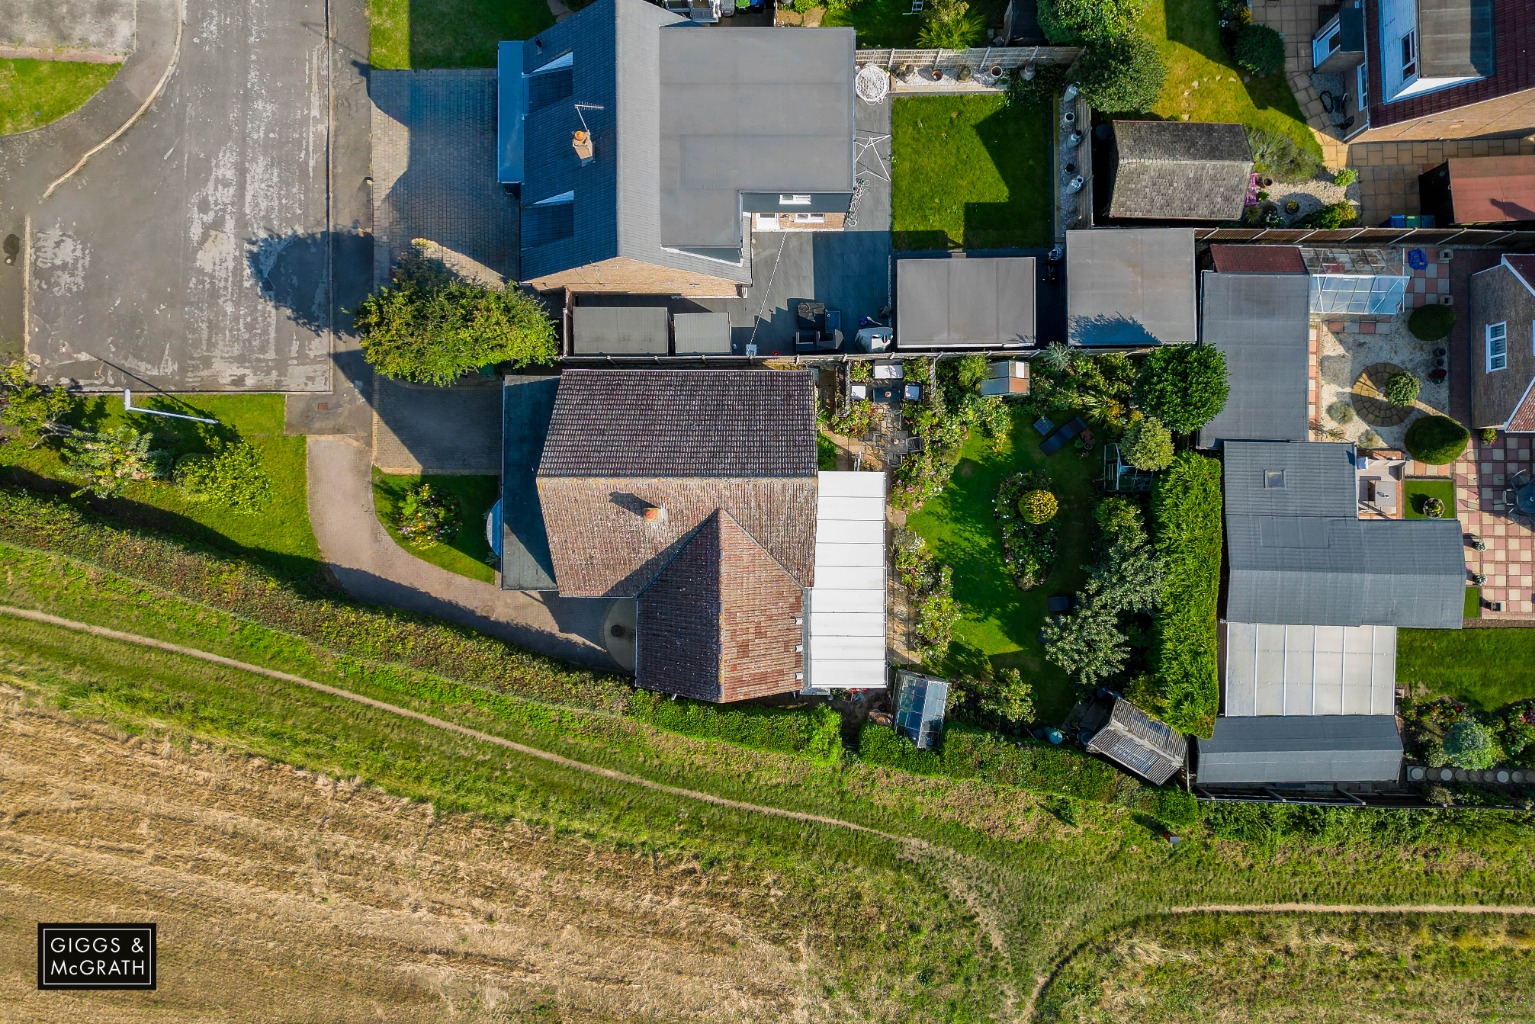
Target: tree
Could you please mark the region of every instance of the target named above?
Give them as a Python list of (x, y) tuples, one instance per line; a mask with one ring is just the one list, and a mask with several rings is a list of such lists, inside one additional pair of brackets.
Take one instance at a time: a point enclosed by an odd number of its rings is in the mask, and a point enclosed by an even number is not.
[(1222, 410), (1230, 392), (1224, 355), (1217, 349), (1207, 346), (1169, 346), (1154, 349), (1143, 363), (1135, 385), (1135, 400), (1146, 414), (1161, 421), (1169, 430), (1181, 434), (1190, 433), (1211, 420)]
[(1025, 681), (1017, 668), (1004, 668), (999, 671), (997, 680), (984, 685), (980, 702), (981, 710), (1015, 725), (1024, 725), (1034, 720), (1035, 712), (1031, 685)]
[(1401, 406), (1410, 406), (1415, 403), (1420, 391), (1421, 383), (1417, 377), (1404, 371), (1390, 375), (1384, 389), (1384, 396), (1391, 404)]
[(273, 496), (273, 483), (263, 466), (260, 452), (245, 440), (227, 441), (214, 441), (212, 453), (186, 455), (177, 464), (174, 477), (175, 483), (183, 488), (196, 500), (208, 502), (237, 515), (251, 515), (261, 511), (270, 504)]
[(1075, 65), (1074, 70), (1082, 92), (1094, 109), (1103, 113), (1135, 113), (1149, 111), (1155, 104), (1167, 74), (1166, 65), (1157, 47), (1140, 33), (1095, 41), (1090, 44)]
[(459, 279), (440, 261), (427, 256), (417, 247), (401, 259), (392, 283), (364, 300), (353, 317), (366, 359), (385, 377), (441, 386), (448, 385), (464, 374), (482, 366), (506, 362), (518, 367), (553, 361), (558, 355), (553, 325), (539, 300), (512, 284), (495, 290)]
[(1102, 535), (1103, 546), (1106, 550), (1118, 547), (1134, 549), (1144, 546), (1148, 538), (1143, 516), (1138, 506), (1132, 501), (1124, 497), (1110, 496), (1100, 501), (1094, 513)]
[(1064, 671), (1077, 677), (1086, 685), (1091, 686), (1123, 669), (1128, 656), (1128, 641), (1118, 627), (1115, 614), (1105, 607), (1089, 602), (1072, 614), (1052, 616), (1044, 625), (1041, 636), (1046, 658)]
[(1406, 433), (1405, 444), (1410, 454), (1418, 461), (1431, 465), (1445, 465), (1453, 462), (1463, 454), (1469, 443), (1470, 435), (1466, 428), (1454, 420), (1441, 415), (1432, 415), (1419, 418), (1410, 425)]
[(1145, 6), (1143, 0), (1040, 0), (1037, 13), (1040, 26), (1047, 39), (1053, 44), (1068, 44), (1088, 40), (1098, 40), (1125, 35), (1133, 30)]
[(1282, 73), (1285, 68), (1285, 49), (1283, 39), (1279, 32), (1268, 26), (1250, 23), (1242, 27), (1237, 33), (1233, 53), (1236, 64), (1253, 75), (1262, 77)]
[(1495, 739), (1486, 727), (1471, 718), (1462, 718), (1454, 723), (1446, 732), (1444, 742), (1445, 755), (1451, 766), (1472, 770), (1482, 770), (1492, 767), (1497, 763), (1499, 752)]
[(84, 482), (78, 493), (89, 493), (98, 497), (111, 497), (119, 494), (130, 481), (151, 479), (164, 474), (167, 452), (151, 449), (152, 436), (125, 425), (110, 431), (72, 433), (66, 438), (64, 456), (70, 474)]
[(918, 46), (922, 48), (960, 50), (970, 48), (980, 42), (985, 36), (985, 21), (980, 14), (970, 12), (968, 3), (964, 0), (933, 0), (927, 9), (918, 37)]
[(1174, 449), (1171, 433), (1160, 421), (1151, 416), (1132, 422), (1121, 440), (1120, 452), (1126, 463), (1141, 470), (1154, 471), (1165, 469), (1173, 461)]
[(1090, 603), (1113, 614), (1147, 612), (1159, 606), (1165, 582), (1165, 571), (1162, 559), (1148, 546), (1133, 548), (1117, 546), (1110, 549), (1101, 561), (1095, 564), (1083, 589), (1084, 603)]
[(49, 438), (68, 434), (69, 428), (62, 422), (78, 409), (78, 397), (63, 388), (32, 383), (26, 364), (18, 360), (0, 368), (0, 425), (12, 428), (15, 438), (29, 448), (36, 448)]
[(1031, 525), (1041, 525), (1050, 521), (1058, 513), (1058, 501), (1050, 491), (1040, 489), (1026, 491), (1019, 499), (1018, 504), (1019, 511), (1024, 520)]

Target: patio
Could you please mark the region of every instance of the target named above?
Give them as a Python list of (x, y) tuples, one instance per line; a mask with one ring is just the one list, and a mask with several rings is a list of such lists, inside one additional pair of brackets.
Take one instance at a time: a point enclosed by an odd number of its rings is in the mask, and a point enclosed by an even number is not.
[[(1535, 620), (1535, 532), (1528, 517), (1516, 518), (1502, 500), (1509, 478), (1521, 470), (1535, 470), (1535, 436), (1498, 434), (1494, 443), (1489, 445), (1473, 440), (1471, 448), (1453, 467), (1458, 513), (1465, 532), (1485, 542), (1486, 550), (1478, 551), (1468, 545), (1466, 553), (1468, 570), (1487, 578), (1482, 587), (1482, 618), (1524, 620)], [(1489, 610), (1488, 603), (1502, 603), (1502, 611)], [(1443, 477), (1445, 467), (1429, 468)]]

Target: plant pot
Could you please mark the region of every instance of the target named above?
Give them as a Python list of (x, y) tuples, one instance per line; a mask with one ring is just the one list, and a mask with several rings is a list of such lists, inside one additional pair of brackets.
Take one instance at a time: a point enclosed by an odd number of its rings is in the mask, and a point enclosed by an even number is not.
[(1004, 71), (1001, 65), (993, 65), (988, 70), (991, 75), (995, 78), (1001, 78), (1004, 73)]
[(939, 82), (943, 80), (943, 73), (940, 69), (933, 68), (924, 72), (924, 77), (933, 82)]

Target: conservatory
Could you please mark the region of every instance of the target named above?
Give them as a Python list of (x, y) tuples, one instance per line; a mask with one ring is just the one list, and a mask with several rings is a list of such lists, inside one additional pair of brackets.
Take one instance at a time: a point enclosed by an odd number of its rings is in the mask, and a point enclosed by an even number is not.
[(1400, 250), (1372, 248), (1343, 250), (1302, 248), (1302, 255), (1310, 276), (1310, 313), (1326, 316), (1390, 316), (1400, 314), (1403, 310), (1409, 282), (1403, 254)]

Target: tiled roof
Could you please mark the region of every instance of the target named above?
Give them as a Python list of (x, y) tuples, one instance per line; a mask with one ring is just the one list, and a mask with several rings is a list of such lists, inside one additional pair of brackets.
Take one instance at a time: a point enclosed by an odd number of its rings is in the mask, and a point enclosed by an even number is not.
[(1535, 294), (1535, 256), (1509, 254), (1503, 258), (1524, 284), (1526, 288)]
[(1115, 121), (1115, 167), (1108, 215), (1113, 218), (1216, 221), (1235, 220), (1241, 215), (1254, 163), (1243, 126), (1217, 123)]
[(803, 608), (803, 590), (775, 559), (726, 513), (717, 512), (709, 516), (639, 596), (637, 613), (636, 681), (642, 688), (713, 701), (735, 701), (792, 692), (801, 686), (803, 627), (799, 621)]
[(1295, 246), (1258, 244), (1247, 245), (1217, 244), (1209, 247), (1216, 271), (1223, 274), (1307, 274), (1307, 269), (1299, 248)]
[(539, 471), (540, 477), (800, 477), (813, 475), (817, 467), (812, 378), (807, 371), (697, 370), (567, 370), (562, 377)]

